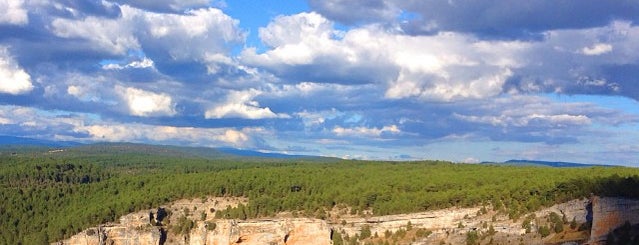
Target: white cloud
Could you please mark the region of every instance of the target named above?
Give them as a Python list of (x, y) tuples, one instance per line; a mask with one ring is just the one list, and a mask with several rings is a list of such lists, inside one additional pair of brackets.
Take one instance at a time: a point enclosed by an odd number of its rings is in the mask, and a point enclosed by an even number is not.
[(217, 1), (219, 0), (150, 0), (113, 0), (114, 2), (118, 2), (124, 4), (134, 6), (139, 8), (146, 9), (156, 12), (183, 12), (192, 9), (207, 7), (212, 5), (217, 6), (226, 6), (223, 0)]
[(267, 107), (262, 108), (257, 101), (253, 98), (262, 93), (261, 91), (253, 89), (245, 91), (233, 91), (228, 93), (226, 102), (224, 104), (213, 107), (205, 112), (205, 118), (209, 119), (230, 118), (260, 119), (271, 118), (289, 118), (290, 116), (286, 114), (276, 114)]
[(301, 112), (295, 113), (296, 116), (302, 119), (305, 126), (307, 127), (318, 126), (323, 124), (327, 119), (330, 120), (343, 115), (343, 113), (339, 111), (334, 108), (330, 110), (315, 112), (309, 112), (305, 110)]
[(585, 55), (593, 56), (600, 55), (611, 52), (613, 50), (613, 46), (609, 44), (601, 43), (597, 43), (592, 46), (588, 47), (584, 47), (581, 51)]
[(146, 57), (145, 57), (141, 60), (139, 60), (133, 61), (125, 65), (122, 65), (114, 63), (106, 64), (102, 66), (102, 69), (109, 70), (119, 70), (131, 68), (139, 68), (137, 69), (146, 68), (151, 68), (154, 66), (154, 62), (150, 59)]
[[(639, 41), (639, 29), (628, 22), (615, 21), (606, 26), (587, 29), (552, 30), (544, 33), (545, 38), (540, 41), (512, 40), (483, 40), (471, 34), (444, 32), (422, 36), (406, 35), (393, 29), (376, 25), (361, 26), (345, 31), (336, 31), (331, 22), (314, 13), (302, 13), (297, 15), (278, 17), (261, 31), (261, 38), (272, 48), (260, 53), (254, 48), (245, 48), (240, 57), (242, 62), (262, 68), (292, 83), (307, 83), (374, 84), (385, 91), (384, 96), (388, 99), (404, 99), (417, 98), (424, 101), (449, 102), (471, 99), (482, 99), (494, 97), (504, 93), (514, 94), (519, 91), (556, 93), (621, 94), (634, 98), (638, 96), (631, 81), (622, 77), (627, 75), (609, 71), (624, 64), (635, 64), (639, 57), (639, 53), (634, 44)], [(600, 81), (610, 81), (604, 85), (583, 84), (579, 79), (585, 76)], [(596, 59), (585, 59), (582, 55), (601, 55)], [(288, 34), (283, 30), (299, 30)]]
[(58, 18), (53, 20), (51, 24), (51, 28), (54, 35), (64, 38), (82, 38), (87, 40), (94, 44), (99, 50), (113, 54), (124, 55), (128, 50), (140, 48), (137, 38), (133, 34), (132, 17), (129, 12), (123, 10), (123, 16), (119, 19), (112, 19), (95, 17), (91, 16), (81, 20)]
[[(155, 61), (196, 61), (203, 62), (208, 55), (226, 52), (230, 50), (230, 44), (243, 42), (246, 34), (240, 30), (238, 21), (224, 14), (221, 10), (213, 8), (205, 8), (186, 11), (182, 14), (162, 13), (149, 12), (126, 5), (121, 5), (121, 17), (115, 19), (90, 16), (83, 19), (75, 19), (55, 18), (51, 24), (51, 31), (57, 36), (65, 38), (82, 38), (94, 44), (99, 50), (113, 54), (124, 55), (130, 50), (138, 50), (142, 48), (144, 52), (158, 57), (150, 57)], [(149, 60), (142, 60), (139, 64), (129, 64), (134, 68), (149, 67)], [(106, 65), (105, 69), (119, 67)], [(154, 60), (159, 57), (166, 60)]]
[[(545, 32), (543, 41), (529, 42), (526, 50), (513, 57), (517, 60), (527, 60), (526, 65), (513, 70), (514, 74), (512, 79), (505, 89), (507, 93), (513, 94), (513, 92), (584, 94), (621, 95), (635, 99), (639, 98), (632, 75), (633, 68), (639, 59), (639, 51), (634, 44), (639, 42), (639, 28), (628, 22), (614, 21), (605, 26), (587, 29), (576, 29), (556, 30)], [(631, 68), (624, 72), (623, 66)]]
[(230, 44), (243, 42), (245, 38), (246, 34), (239, 29), (239, 22), (215, 8), (206, 8), (186, 11), (183, 15), (150, 13), (138, 13), (142, 19), (144, 27), (147, 31), (138, 33), (142, 43), (148, 43), (154, 51), (168, 52), (168, 55), (174, 60), (205, 60), (206, 57), (217, 53), (223, 53), (230, 50)]
[(340, 136), (344, 136), (367, 137), (380, 137), (383, 133), (398, 134), (402, 131), (395, 125), (388, 125), (390, 126), (385, 126), (381, 128), (356, 127), (352, 128), (345, 128), (338, 126), (334, 127), (332, 131), (335, 135)]
[(331, 39), (337, 32), (332, 29), (332, 23), (317, 13), (302, 13), (292, 16), (277, 16), (267, 27), (259, 29), (259, 35), (262, 41), (267, 45), (271, 47), (278, 47), (293, 43), (303, 43), (307, 41), (311, 42), (324, 39)]
[(28, 24), (28, 17), (27, 10), (23, 6), (25, 1), (19, 0), (0, 0), (0, 23), (6, 23), (16, 25), (24, 25)]
[(272, 61), (279, 65), (283, 64), (292, 65), (310, 64), (319, 56), (331, 52), (341, 53), (339, 47), (335, 46), (337, 43), (332, 38), (337, 32), (332, 29), (332, 23), (327, 20), (320, 15), (315, 13), (302, 13), (290, 16), (279, 16), (266, 27), (259, 30), (261, 40), (274, 49), (264, 54), (256, 55), (254, 49), (246, 49), (243, 53), (243, 58), (250, 63), (266, 65)]
[(508, 127), (525, 127), (534, 126), (534, 124), (541, 125), (545, 127), (558, 127), (577, 126), (590, 125), (592, 121), (588, 116), (584, 115), (558, 114), (538, 114), (534, 113), (529, 115), (518, 114), (511, 111), (504, 111), (504, 114), (497, 116), (465, 116), (467, 115), (454, 114), (454, 116), (465, 121), (488, 124), (493, 126)]
[(92, 75), (76, 72), (69, 72), (67, 73), (59, 73), (46, 77), (41, 76), (38, 78), (42, 83), (46, 83), (48, 87), (45, 87), (45, 96), (52, 98), (56, 98), (65, 97), (66, 94), (72, 96), (83, 102), (96, 102), (102, 104), (105, 106), (114, 106), (121, 100), (121, 96), (114, 90), (115, 85), (118, 81), (113, 78), (102, 75)]
[(25, 93), (30, 92), (33, 88), (30, 75), (24, 71), (10, 55), (7, 47), (0, 46), (0, 93), (6, 93), (16, 95)]
[(129, 111), (132, 115), (145, 117), (152, 116), (171, 116), (176, 114), (171, 96), (163, 93), (155, 93), (136, 88), (128, 87), (116, 86), (115, 90), (123, 99), (127, 103)]
[(544, 98), (535, 96), (513, 96), (515, 97), (500, 98), (485, 103), (485, 105), (477, 107), (472, 114), (468, 115), (453, 113), (453, 117), (464, 121), (481, 124), (486, 124), (497, 127), (508, 128), (510, 127), (534, 130), (556, 128), (582, 127), (591, 125), (593, 122), (606, 123), (611, 123), (608, 119), (602, 118), (601, 114), (611, 113), (603, 109), (587, 103), (564, 103), (560, 104)]
[(67, 87), (67, 93), (76, 97), (80, 97), (85, 93), (81, 90), (83, 90), (81, 87), (73, 85)]
[(224, 131), (224, 134), (217, 137), (214, 137), (219, 140), (227, 142), (237, 146), (237, 145), (241, 145), (249, 140), (249, 137), (243, 132), (232, 129), (228, 129)]
[(480, 160), (473, 157), (468, 157), (461, 161), (464, 163), (471, 164), (481, 163), (480, 162)]
[[(12, 135), (38, 136), (40, 139), (44, 134), (50, 139), (78, 141), (145, 142), (206, 146), (255, 147), (255, 142), (254, 138), (271, 133), (263, 128), (255, 127), (249, 127), (237, 129), (233, 128), (213, 128), (181, 127), (135, 123), (122, 123), (97, 120), (95, 115), (82, 113), (72, 113), (61, 111), (45, 111), (29, 107), (13, 106), (0, 106), (0, 125), (20, 125), (21, 132), (13, 132)], [(0, 132), (6, 135), (6, 129), (0, 126)], [(78, 135), (86, 135), (78, 138)]]
[[(19, 135), (27, 133), (45, 134), (43, 135), (58, 133), (71, 133), (66, 130), (71, 130), (75, 127), (83, 125), (83, 120), (87, 119), (81, 116), (68, 116), (68, 114), (60, 111), (44, 111), (30, 107), (16, 106), (0, 106), (0, 118), (10, 118), (3, 123), (10, 125), (18, 125), (20, 129), (16, 132), (11, 132), (11, 135)], [(0, 127), (0, 131), (4, 128)], [(6, 130), (3, 134), (7, 134)]]
[(117, 142), (137, 142), (141, 141), (168, 142), (174, 141), (202, 144), (221, 145), (228, 145), (244, 147), (251, 143), (251, 139), (249, 135), (243, 131), (229, 128), (216, 128), (212, 129), (204, 128), (184, 127), (162, 126), (139, 124), (94, 124), (96, 125), (80, 126), (75, 128), (75, 131), (88, 133), (94, 140)]
[(223, 66), (225, 65), (233, 67), (237, 67), (239, 69), (249, 72), (248, 68), (244, 67), (241, 65), (236, 63), (234, 60), (227, 56), (223, 54), (219, 53), (214, 53), (216, 54), (206, 54), (203, 58), (206, 64), (207, 68), (207, 73), (210, 74), (216, 74), (221, 71)]
[[(241, 59), (250, 64), (263, 67), (285, 77), (292, 77), (313, 82), (362, 83), (375, 83), (387, 86), (386, 97), (392, 99), (399, 99), (413, 97), (431, 101), (451, 101), (470, 98), (477, 99), (499, 95), (504, 82), (513, 75), (512, 70), (525, 64), (515, 59), (530, 45), (516, 41), (481, 41), (470, 35), (455, 33), (442, 33), (430, 36), (408, 36), (374, 25), (357, 28), (344, 32), (334, 30), (331, 22), (314, 13), (303, 13), (295, 15), (277, 18), (260, 32), (261, 39), (273, 48), (259, 55), (255, 49), (246, 49), (242, 54)], [(298, 30), (298, 32), (288, 32), (284, 30)], [(313, 79), (324, 79), (327, 81), (317, 81)]]

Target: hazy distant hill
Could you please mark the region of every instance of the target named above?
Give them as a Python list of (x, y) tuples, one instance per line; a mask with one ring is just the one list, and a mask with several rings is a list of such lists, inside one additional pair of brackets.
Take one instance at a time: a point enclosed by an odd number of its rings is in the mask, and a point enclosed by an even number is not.
[(502, 163), (497, 163), (487, 162), (483, 164), (487, 164), (505, 165), (522, 166), (533, 166), (548, 167), (567, 168), (584, 167), (605, 166), (607, 167), (608, 165), (589, 164), (581, 163), (568, 162), (552, 161), (527, 160), (526, 160), (509, 160)]
[(139, 144), (131, 143), (97, 143), (75, 147), (68, 150), (72, 152), (99, 153), (132, 153), (178, 157), (194, 157), (210, 159), (233, 159), (256, 158), (289, 159), (313, 159), (322, 157), (302, 155), (292, 155), (277, 153), (266, 153), (253, 150), (249, 150), (232, 148), (185, 147), (180, 146), (160, 145)]
[(229, 154), (239, 156), (253, 157), (270, 158), (321, 158), (316, 156), (302, 155), (293, 155), (278, 153), (269, 153), (257, 151), (240, 149), (232, 148), (216, 148), (216, 150)]
[(324, 159), (323, 157), (304, 155), (291, 155), (279, 153), (268, 153), (252, 150), (241, 149), (226, 147), (220, 148), (198, 147), (188, 147), (165, 145), (159, 145), (132, 143), (104, 143), (83, 144), (76, 142), (44, 140), (11, 136), (0, 136), (0, 149), (13, 152), (17, 151), (21, 152), (28, 151), (47, 151), (51, 148), (67, 148), (64, 154), (86, 154), (90, 155), (127, 154), (138, 154), (159, 156), (216, 159), (245, 159), (249, 158), (266, 159)]
[(69, 147), (82, 145), (81, 143), (68, 141), (56, 141), (36, 139), (22, 137), (10, 136), (0, 136), (0, 145), (11, 145), (20, 146), (18, 145), (27, 146), (35, 146), (58, 147)]
[[(67, 148), (66, 152), (74, 154), (88, 154), (92, 155), (99, 154), (143, 154), (176, 157), (184, 157), (214, 159), (292, 159), (319, 160), (326, 160), (332, 158), (306, 155), (293, 155), (278, 153), (270, 153), (253, 150), (241, 149), (226, 147), (215, 148), (203, 147), (189, 147), (165, 145), (158, 145), (134, 143), (102, 143), (84, 144), (76, 142), (66, 141), (54, 141), (12, 136), (0, 136), (0, 149), (4, 149), (4, 151), (45, 151), (49, 148)], [(507, 160), (509, 161), (499, 163), (491, 162), (484, 162), (484, 164), (522, 166), (556, 167), (561, 168), (604, 166), (608, 165), (587, 164), (581, 163), (553, 161), (524, 160)]]

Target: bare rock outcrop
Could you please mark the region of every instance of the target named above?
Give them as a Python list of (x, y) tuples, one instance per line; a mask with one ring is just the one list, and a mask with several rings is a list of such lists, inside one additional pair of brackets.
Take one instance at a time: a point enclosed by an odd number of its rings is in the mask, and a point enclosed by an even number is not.
[[(246, 203), (247, 199), (237, 198), (208, 198), (204, 200), (180, 200), (166, 206), (166, 210), (172, 213), (167, 222), (160, 222), (156, 219), (160, 209), (150, 209), (122, 216), (117, 223), (106, 224), (96, 228), (90, 228), (68, 239), (57, 243), (72, 245), (144, 245), (149, 244), (182, 245), (190, 244), (197, 245), (218, 245), (241, 244), (246, 245), (277, 244), (284, 245), (315, 244), (332, 244), (331, 237), (331, 228), (326, 221), (317, 219), (303, 218), (289, 218), (242, 220), (214, 219), (215, 213), (220, 210)], [(171, 228), (178, 223), (177, 217), (185, 217), (193, 222), (193, 227), (185, 234), (172, 232)]]
[(574, 220), (578, 223), (584, 223), (591, 220), (589, 207), (591, 200), (584, 198), (582, 199), (577, 199), (573, 200), (563, 203), (557, 204), (545, 209), (535, 212), (537, 217), (543, 217), (548, 216), (552, 212), (565, 216), (568, 221)]
[(270, 219), (242, 221), (230, 220), (218, 220), (215, 229), (211, 230), (203, 227), (203, 222), (197, 222), (198, 228), (192, 230), (187, 243), (182, 243), (179, 241), (173, 241), (167, 244), (219, 245), (238, 244), (248, 245), (269, 244), (279, 244), (283, 245), (300, 244), (331, 244), (330, 236), (331, 232), (330, 228), (326, 222), (322, 220), (301, 218), (295, 219), (280, 219), (274, 220)]
[(162, 233), (160, 228), (139, 229), (130, 229), (130, 227), (124, 226), (106, 226), (104, 227), (87, 229), (81, 233), (74, 236), (67, 240), (62, 242), (62, 244), (69, 245), (133, 245), (160, 244)]
[[(88, 229), (60, 243), (65, 244), (79, 245), (126, 244), (130, 245), (145, 244), (185, 245), (276, 244), (280, 245), (303, 244), (332, 245), (331, 236), (335, 234), (345, 238), (361, 237), (362, 233), (366, 232), (370, 238), (364, 241), (393, 241), (398, 244), (466, 244), (467, 235), (473, 233), (482, 234), (482, 245), (493, 239), (500, 244), (562, 244), (569, 242), (596, 244), (604, 244), (609, 233), (627, 223), (632, 225), (639, 224), (639, 201), (620, 198), (594, 197), (590, 199), (574, 200), (537, 211), (527, 232), (522, 226), (522, 219), (512, 220), (502, 212), (492, 211), (489, 207), (455, 208), (407, 214), (379, 216), (373, 216), (370, 210), (360, 215), (349, 215), (346, 209), (331, 213), (328, 220), (308, 218), (298, 218), (290, 213), (282, 213), (271, 219), (255, 219), (245, 220), (215, 219), (215, 212), (230, 207), (245, 204), (249, 200), (238, 198), (216, 198), (181, 200), (163, 207), (171, 214), (163, 221), (156, 220), (161, 209), (150, 209), (122, 216), (118, 222)], [(547, 219), (552, 213), (559, 214), (567, 220), (582, 224), (592, 222), (590, 237), (586, 231), (571, 229), (572, 234), (580, 233), (579, 237), (572, 238), (565, 232), (543, 238), (539, 235), (538, 230), (542, 225), (548, 225)], [(185, 218), (192, 222), (192, 227), (185, 232), (172, 230), (179, 224), (178, 217)], [(408, 238), (403, 240), (391, 234), (408, 233)], [(416, 230), (429, 231), (427, 236), (417, 236)]]
[(625, 224), (626, 222), (630, 224), (639, 224), (639, 200), (635, 200), (620, 198), (598, 197), (591, 197), (592, 205), (592, 226), (591, 235), (589, 243), (593, 245), (600, 244), (605, 244), (608, 234)]

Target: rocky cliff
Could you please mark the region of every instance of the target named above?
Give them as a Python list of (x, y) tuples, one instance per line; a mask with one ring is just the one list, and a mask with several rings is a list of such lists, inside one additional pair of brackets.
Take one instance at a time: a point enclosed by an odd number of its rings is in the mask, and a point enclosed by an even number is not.
[(639, 200), (635, 200), (620, 198), (595, 197), (591, 198), (592, 204), (592, 226), (589, 244), (595, 245), (602, 244), (606, 244), (607, 237), (611, 232), (627, 223), (631, 225), (638, 224), (639, 222)]
[[(98, 227), (88, 229), (68, 239), (58, 243), (67, 245), (128, 245), (159, 244), (172, 245), (191, 244), (195, 245), (262, 244), (331, 244), (331, 229), (325, 220), (300, 218), (243, 220), (214, 219), (215, 212), (229, 207), (234, 207), (241, 203), (246, 204), (247, 200), (239, 198), (208, 198), (204, 200), (199, 199), (187, 200), (181, 200), (161, 208), (162, 212), (167, 212), (168, 218), (162, 221), (157, 218), (165, 215), (160, 214), (160, 209), (150, 209), (123, 216), (117, 223), (105, 224)], [(175, 227), (181, 227), (180, 217), (186, 218), (189, 229), (185, 232)]]
[[(418, 213), (382, 216), (362, 215), (349, 215), (347, 210), (333, 210), (326, 220), (307, 218), (297, 218), (290, 214), (282, 213), (271, 219), (240, 220), (218, 219), (213, 218), (216, 211), (248, 201), (240, 198), (210, 198), (178, 201), (164, 207), (169, 215), (164, 222), (156, 219), (162, 216), (159, 209), (145, 210), (122, 217), (119, 222), (88, 229), (60, 243), (77, 245), (126, 244), (197, 244), (204, 245), (253, 244), (332, 244), (331, 237), (339, 236), (344, 239), (365, 238), (358, 241), (376, 242), (391, 241), (397, 244), (464, 244), (471, 234), (478, 234), (482, 245), (492, 242), (503, 244), (561, 244), (567, 242), (584, 243), (590, 236), (589, 244), (603, 244), (608, 233), (626, 223), (635, 224), (639, 223), (639, 201), (615, 198), (596, 198), (576, 200), (560, 204), (539, 211), (534, 214), (528, 233), (522, 226), (522, 219), (512, 221), (504, 214), (480, 207), (470, 208), (454, 208)], [(569, 230), (542, 238), (538, 232), (541, 226), (546, 225), (551, 213), (559, 214), (566, 220), (573, 220), (580, 224), (592, 222), (592, 232), (589, 237), (587, 231)], [(184, 220), (188, 220), (188, 229), (175, 229), (183, 226)]]

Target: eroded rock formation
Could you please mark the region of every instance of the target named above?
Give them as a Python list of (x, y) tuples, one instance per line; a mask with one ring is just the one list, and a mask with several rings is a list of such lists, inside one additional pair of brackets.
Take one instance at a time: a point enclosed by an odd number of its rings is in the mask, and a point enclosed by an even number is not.
[(633, 225), (639, 223), (639, 200), (635, 200), (620, 198), (596, 197), (592, 197), (592, 226), (589, 244), (596, 245), (601, 244), (605, 244), (608, 234), (627, 223)]
[[(536, 212), (529, 233), (523, 228), (521, 220), (510, 220), (506, 215), (492, 211), (481, 211), (481, 207), (471, 208), (454, 208), (418, 213), (382, 216), (362, 215), (349, 215), (343, 210), (331, 213), (327, 220), (307, 218), (296, 218), (291, 214), (281, 214), (271, 219), (235, 220), (213, 218), (216, 211), (246, 203), (247, 199), (231, 198), (214, 198), (177, 201), (165, 207), (171, 214), (165, 221), (157, 220), (159, 209), (150, 209), (123, 216), (118, 223), (108, 224), (86, 230), (60, 243), (77, 245), (126, 244), (130, 245), (143, 244), (188, 244), (211, 245), (248, 244), (278, 244), (282, 245), (299, 244), (332, 244), (331, 234), (337, 234), (343, 237), (355, 237), (361, 235), (364, 229), (379, 240), (390, 234), (405, 231), (412, 227), (414, 236), (415, 229), (428, 230), (429, 235), (424, 237), (414, 237), (409, 240), (400, 240), (398, 244), (438, 244), (442, 242), (454, 244), (462, 244), (466, 242), (467, 234), (473, 232), (484, 234), (492, 233), (489, 238), (504, 244), (516, 243), (531, 244), (561, 244), (567, 241), (583, 242), (588, 239), (587, 233), (581, 238), (572, 240), (563, 237), (566, 233), (556, 235), (562, 239), (554, 239), (553, 235), (543, 238), (537, 232), (551, 213), (559, 214), (569, 221), (573, 220), (579, 224), (592, 222), (592, 230), (588, 244), (604, 244), (609, 233), (625, 224), (639, 224), (639, 201), (617, 198), (604, 198), (594, 197), (590, 199), (575, 200), (550, 207)], [(178, 217), (185, 217), (194, 222), (192, 228), (185, 233), (177, 233), (171, 230), (178, 224)]]

